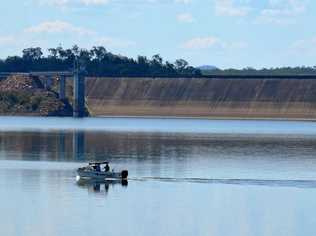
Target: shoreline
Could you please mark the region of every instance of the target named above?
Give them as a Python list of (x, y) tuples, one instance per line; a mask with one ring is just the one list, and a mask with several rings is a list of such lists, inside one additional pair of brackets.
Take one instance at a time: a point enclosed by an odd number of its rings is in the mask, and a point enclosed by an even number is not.
[(259, 120), (266, 121), (303, 121), (316, 122), (316, 118), (276, 118), (270, 117), (272, 118), (266, 117), (216, 117), (218, 116), (210, 117), (203, 117), (183, 116), (150, 116), (143, 115), (143, 116), (115, 115), (100, 115), (96, 116), (89, 116), (92, 118), (131, 118), (152, 119), (182, 119), (203, 120), (243, 120), (248, 121), (246, 120), (255, 121), (261, 121)]
[(0, 114), (0, 117), (9, 118), (9, 117), (16, 118), (44, 118), (67, 118), (82, 119), (93, 118), (97, 119), (102, 118), (111, 118), (130, 119), (128, 118), (135, 119), (161, 119), (184, 120), (219, 120), (226, 121), (224, 120), (230, 121), (228, 120), (245, 121), (299, 121), (312, 122), (316, 122), (316, 118), (291, 118), (279, 117), (281, 118), (275, 117), (246, 117), (224, 116), (187, 116), (172, 116), (138, 115), (103, 115), (89, 116), (81, 118), (75, 118), (71, 116), (44, 116), (33, 114)]

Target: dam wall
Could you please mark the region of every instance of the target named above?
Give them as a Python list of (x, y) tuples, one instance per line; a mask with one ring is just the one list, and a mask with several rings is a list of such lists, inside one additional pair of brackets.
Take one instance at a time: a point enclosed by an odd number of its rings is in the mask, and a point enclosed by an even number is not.
[(194, 117), (217, 118), (282, 118), (305, 119), (316, 119), (316, 80), (312, 79), (298, 79), (292, 78), (288, 79), (284, 78), (280, 79), (262, 78), (247, 79), (211, 78), (86, 78), (86, 102), (91, 115), (100, 116), (112, 115), (117, 116), (173, 116)]

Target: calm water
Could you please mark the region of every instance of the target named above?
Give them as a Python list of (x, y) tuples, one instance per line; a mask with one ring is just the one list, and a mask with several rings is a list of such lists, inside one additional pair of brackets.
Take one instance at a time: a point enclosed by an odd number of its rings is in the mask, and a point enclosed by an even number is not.
[[(0, 117), (0, 235), (147, 235), (247, 235), (316, 235), (316, 123), (309, 122), (265, 121), (220, 121), (185, 119), (152, 119), (116, 118), (73, 119), (6, 117)], [(131, 175), (127, 186), (123, 186), (119, 183), (98, 184), (77, 184), (75, 178), (75, 170), (89, 160), (110, 160), (116, 170), (127, 168)]]

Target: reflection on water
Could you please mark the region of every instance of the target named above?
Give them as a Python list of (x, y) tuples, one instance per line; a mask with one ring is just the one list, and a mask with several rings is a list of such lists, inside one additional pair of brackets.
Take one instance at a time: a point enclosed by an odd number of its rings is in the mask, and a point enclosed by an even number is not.
[(90, 192), (107, 195), (111, 187), (112, 189), (114, 185), (125, 187), (129, 186), (128, 185), (128, 181), (126, 180), (106, 180), (100, 181), (88, 179), (84, 179), (80, 178), (76, 181), (77, 185), (88, 190)]
[[(85, 136), (84, 132), (80, 131), (77, 131), (72, 133), (73, 139), (73, 159), (76, 160), (84, 160), (85, 158), (84, 153), (85, 155)], [(65, 150), (64, 151), (65, 153)]]
[[(24, 131), (0, 131), (0, 235), (68, 235), (72, 236), (85, 235), (189, 235), (232, 235), (236, 236), (269, 235), (315, 235), (316, 212), (316, 137), (309, 134), (291, 135), (244, 134), (229, 133), (231, 127), (227, 126), (227, 134), (144, 132), (97, 132), (84, 130)], [(130, 174), (128, 186), (120, 181), (104, 182), (76, 182), (76, 169), (91, 160), (109, 160), (115, 170), (128, 169)]]
[(315, 160), (316, 146), (316, 138), (309, 136), (279, 137), (239, 135), (214, 135), (150, 133), (130, 133), (92, 132), (74, 131), (70, 132), (60, 131), (52, 132), (0, 132), (0, 159), (15, 160), (85, 162), (92, 160), (107, 160), (114, 163), (119, 168), (130, 168), (133, 176), (203, 178), (220, 179), (224, 178), (233, 179), (237, 178), (256, 179), (286, 179), (290, 178), (294, 180), (316, 179), (316, 164)]

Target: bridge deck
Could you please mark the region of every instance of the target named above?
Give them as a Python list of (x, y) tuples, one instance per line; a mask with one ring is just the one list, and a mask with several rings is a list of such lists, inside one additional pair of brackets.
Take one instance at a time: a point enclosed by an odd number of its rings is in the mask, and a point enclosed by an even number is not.
[(0, 78), (2, 78), (14, 75), (25, 76), (45, 76), (50, 77), (59, 76), (63, 76), (70, 77), (74, 75), (74, 73), (69, 71), (47, 71), (45, 72), (1, 72), (0, 74)]
[[(212, 75), (197, 76), (196, 78), (222, 79), (316, 79), (316, 73), (315, 75), (309, 74), (301, 74), (293, 75), (295, 74), (281, 75), (274, 75), (270, 74), (264, 75), (253, 74), (245, 75), (232, 74), (230, 75), (216, 74), (210, 74)], [(72, 77), (74, 76), (74, 72), (68, 71), (50, 71), (42, 72), (38, 71), (40, 72), (0, 72), (0, 78), (5, 78), (12, 75), (29, 76), (35, 76), (52, 77), (56, 76), (56, 77), (60, 76), (67, 77)], [(140, 78), (142, 77), (133, 76), (129, 78)], [(160, 78), (170, 78), (167, 76), (163, 76)], [(191, 78), (193, 77), (189, 77), (187, 78)], [(127, 77), (122, 76), (125, 78)]]

